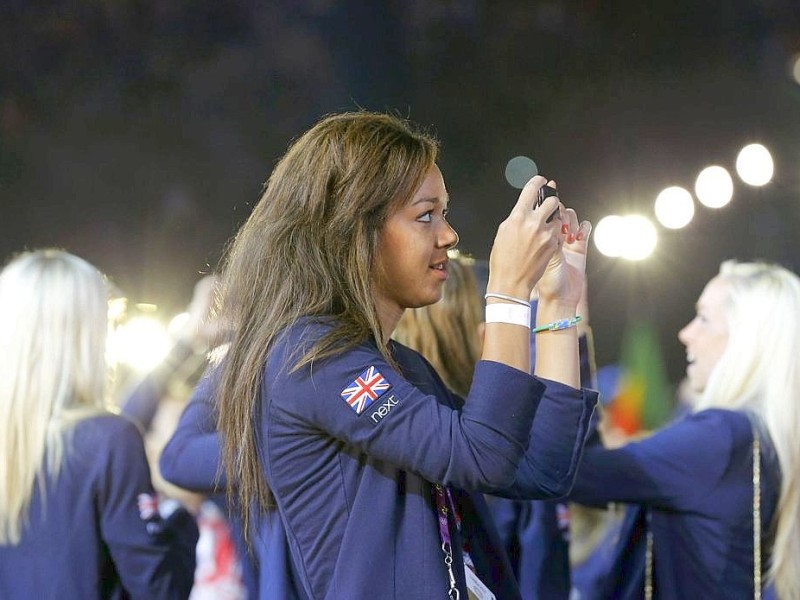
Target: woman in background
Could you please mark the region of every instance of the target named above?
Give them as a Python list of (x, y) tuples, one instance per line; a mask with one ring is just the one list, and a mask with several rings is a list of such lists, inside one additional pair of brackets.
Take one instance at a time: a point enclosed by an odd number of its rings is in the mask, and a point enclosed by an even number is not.
[(167, 522), (160, 517), (139, 429), (133, 423), (108, 411), (105, 404), (109, 372), (105, 360), (109, 292), (104, 276), (88, 262), (66, 252), (52, 249), (21, 253), (0, 272), (0, 599), (56, 598), (83, 599), (106, 598), (174, 599), (188, 596), (193, 583), (197, 529), (191, 517), (179, 510)]
[(643, 596), (663, 599), (760, 597), (763, 584), (771, 583), (782, 600), (800, 599), (800, 375), (800, 277), (777, 265), (727, 261), (706, 286), (697, 302), (696, 317), (677, 334), (686, 347), (688, 381), (698, 398), (690, 415), (645, 439), (612, 450), (595, 443), (586, 447), (571, 498), (593, 504), (620, 502), (639, 504), (650, 513)]

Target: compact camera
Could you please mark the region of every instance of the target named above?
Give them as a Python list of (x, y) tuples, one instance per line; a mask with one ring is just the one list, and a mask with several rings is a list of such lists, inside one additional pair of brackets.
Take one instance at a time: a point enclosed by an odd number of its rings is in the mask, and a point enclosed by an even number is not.
[[(539, 189), (538, 194), (538, 198), (536, 203), (535, 208), (538, 208), (543, 203), (545, 199), (551, 196), (558, 196), (558, 192), (555, 188), (548, 185), (544, 185)], [(547, 218), (546, 222), (551, 222), (554, 217), (558, 214), (559, 210), (557, 209)]]

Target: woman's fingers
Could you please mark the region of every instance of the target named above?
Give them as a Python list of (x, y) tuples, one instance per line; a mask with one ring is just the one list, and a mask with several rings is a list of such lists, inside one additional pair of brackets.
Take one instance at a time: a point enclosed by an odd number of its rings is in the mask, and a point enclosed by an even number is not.
[(567, 243), (572, 243), (576, 241), (583, 241), (588, 240), (592, 229), (591, 224), (587, 219), (579, 223), (576, 212), (572, 208), (562, 211), (562, 220), (561, 233), (564, 237)]
[(579, 241), (588, 241), (590, 235), (592, 230), (592, 225), (587, 219), (580, 224), (576, 238)]
[[(530, 179), (523, 188), (514, 207), (512, 208), (510, 216), (517, 218), (530, 218), (532, 215), (540, 219), (547, 218), (554, 213), (558, 213), (560, 203), (557, 196), (548, 196), (540, 205), (539, 200), (540, 189), (549, 183), (544, 177), (537, 175)], [(551, 181), (552, 187), (555, 187), (555, 182)]]
[(547, 183), (545, 178), (537, 175), (532, 178), (526, 183), (521, 192), (516, 203), (511, 212), (512, 214), (516, 212), (524, 215), (535, 209), (538, 201), (538, 197), (539, 189)]

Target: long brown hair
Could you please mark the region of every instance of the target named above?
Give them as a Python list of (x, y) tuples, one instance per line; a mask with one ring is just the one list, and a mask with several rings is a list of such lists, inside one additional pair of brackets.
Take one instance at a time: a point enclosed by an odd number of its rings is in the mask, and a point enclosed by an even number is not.
[(257, 409), (265, 361), (280, 332), (303, 316), (331, 316), (332, 329), (296, 363), (295, 368), (331, 356), (373, 337), (384, 356), (390, 357), (374, 304), (373, 265), (382, 227), (391, 210), (413, 196), (437, 158), (438, 142), (399, 117), (383, 114), (359, 112), (331, 115), (321, 120), (294, 142), (276, 166), (257, 205), (230, 245), (224, 264), (222, 286), (222, 311), (234, 323), (234, 335), (225, 359), (218, 391), (219, 421), (230, 501), (238, 501), (246, 536), (249, 531), (252, 502), (264, 510), (273, 502), (256, 449)]

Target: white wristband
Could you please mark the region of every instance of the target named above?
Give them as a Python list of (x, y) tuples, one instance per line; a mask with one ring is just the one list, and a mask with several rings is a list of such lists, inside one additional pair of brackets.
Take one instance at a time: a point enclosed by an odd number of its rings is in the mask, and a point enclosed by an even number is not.
[(485, 323), (501, 323), (517, 325), (530, 328), (531, 314), (531, 307), (517, 304), (498, 303), (486, 304), (485, 319)]

